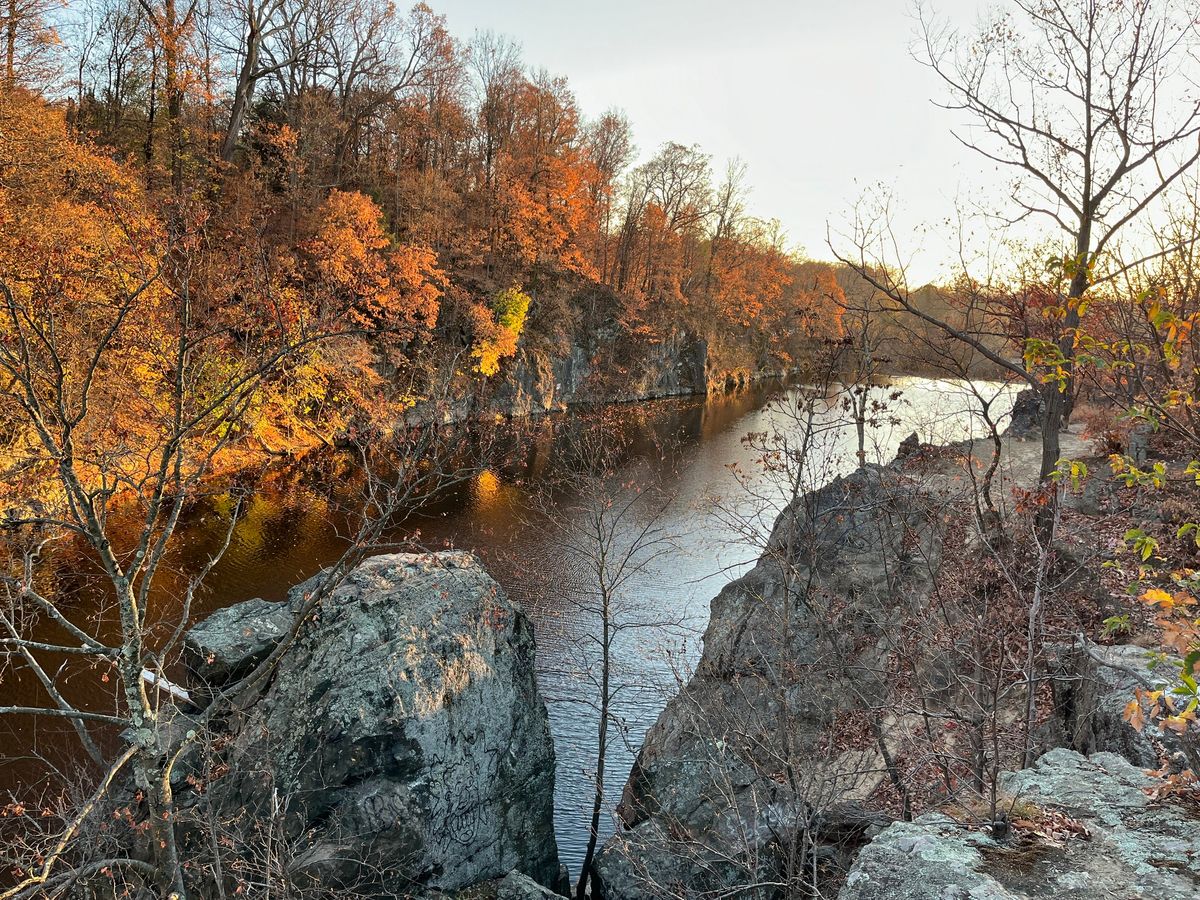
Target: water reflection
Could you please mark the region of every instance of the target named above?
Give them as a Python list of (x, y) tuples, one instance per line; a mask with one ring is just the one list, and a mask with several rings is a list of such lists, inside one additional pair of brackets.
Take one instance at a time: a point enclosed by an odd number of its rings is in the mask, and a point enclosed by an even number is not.
[[(676, 550), (634, 582), (630, 597), (644, 610), (678, 622), (677, 627), (634, 631), (615, 649), (617, 678), (632, 687), (621, 699), (622, 739), (614, 742), (608, 762), (609, 808), (614, 805), (641, 739), (696, 658), (710, 598), (757, 557), (757, 548), (724, 517), (712, 515), (713, 505), (740, 504), (767, 528), (784, 496), (757, 489), (751, 501), (730, 467), (753, 473), (755, 453), (741, 442), (747, 432), (794, 427), (780, 408), (792, 394), (766, 386), (726, 398), (669, 400), (617, 408), (624, 444), (623, 476), (671, 496), (661, 526), (675, 536)], [(426, 548), (454, 546), (476, 551), (510, 594), (524, 603), (536, 625), (540, 682), (548, 703), (559, 765), (555, 807), (562, 860), (575, 872), (585, 845), (597, 720), (585, 640), (597, 624), (571, 599), (584, 577), (538, 527), (530, 527), (530, 492), (573, 462), (560, 456), (566, 434), (589, 426), (588, 414), (529, 422), (495, 436), (466, 438), (487, 451), (487, 468), (446, 492), (391, 539), (418, 534)], [(335, 456), (301, 468), (273, 473), (245, 492), (245, 484), (204, 497), (183, 514), (175, 547), (152, 596), (151, 619), (173, 624), (189, 579), (221, 545), (236, 504), (242, 510), (228, 549), (193, 605), (192, 620), (248, 597), (282, 600), (287, 589), (336, 559), (344, 551), (353, 522), (348, 501), (361, 486), (361, 475), (350, 458)], [(902, 438), (915, 429), (925, 441), (943, 442), (967, 436), (973, 428), (966, 389), (959, 383), (903, 379), (894, 385), (904, 393), (889, 419), (870, 431), (870, 460), (888, 461)], [(55, 742), (53, 723), (0, 722), (0, 746), (7, 763), (0, 769), (0, 791), (35, 779), (37, 767), (25, 758)], [(113, 626), (102, 579), (83, 554), (65, 552), (57, 559), (55, 591)], [(853, 428), (842, 422), (838, 397), (829, 397), (821, 409), (827, 429), (815, 451), (813, 469), (823, 481), (855, 467)], [(89, 708), (112, 708), (114, 681), (89, 668), (71, 673), (70, 698)], [(42, 702), (39, 685), (6, 672), (3, 683), (6, 701), (22, 705)], [(612, 830), (610, 815), (602, 820), (606, 835)], [(881, 398), (894, 388), (878, 387)]]

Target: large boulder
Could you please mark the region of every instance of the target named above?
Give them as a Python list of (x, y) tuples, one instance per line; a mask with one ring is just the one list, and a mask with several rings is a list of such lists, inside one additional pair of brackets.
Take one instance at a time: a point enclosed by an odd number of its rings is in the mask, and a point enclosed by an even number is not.
[(520, 869), (544, 885), (555, 885), (560, 872), (552, 820), (555, 760), (546, 711), (535, 682), (534, 639), (527, 616), (509, 600), (472, 554), (448, 552), (425, 555), (398, 554), (370, 557), (349, 574), (343, 584), (317, 605), (294, 647), (283, 658), (267, 692), (236, 726), (223, 805), (261, 820), (277, 808), (293, 850), (292, 877), (391, 896), (430, 889), (452, 891)]
[(553, 891), (541, 885), (522, 873), (513, 871), (500, 880), (496, 887), (496, 900), (555, 900), (559, 895)]
[(415, 896), (411, 900), (557, 900), (570, 894), (568, 880), (564, 879), (557, 890), (551, 890), (518, 871), (512, 871), (502, 878), (476, 884), (460, 891), (448, 892), (431, 888)]
[[(863, 804), (880, 785), (886, 767), (873, 740), (829, 741), (840, 715), (877, 701), (884, 689), (877, 679), (885, 664), (883, 632), (898, 615), (927, 596), (939, 554), (937, 502), (892, 468), (866, 467), (794, 502), (778, 521), (765, 552), (753, 570), (727, 586), (714, 600), (698, 668), (677, 696), (670, 701), (643, 743), (617, 811), (623, 827), (605, 846), (597, 864), (606, 899), (621, 900), (658, 896), (666, 887), (689, 896), (740, 891), (741, 896), (771, 896), (772, 885), (813, 866), (844, 870), (879, 818), (866, 813)], [(824, 612), (815, 617), (807, 604), (820, 603)]]
[(1011, 413), (1006, 435), (1017, 438), (1031, 438), (1040, 434), (1045, 411), (1044, 402), (1039, 392), (1030, 388), (1021, 391), (1017, 396)]
[(1163, 784), (1114, 754), (1098, 753), (1089, 758), (1061, 748), (1042, 756), (1033, 768), (1003, 775), (1002, 787), (1025, 818), (1036, 820), (1048, 812), (1071, 818), (1077, 827), (1056, 833), (1050, 828), (1012, 829), (1002, 840), (936, 812), (909, 823), (896, 823), (887, 828), (859, 854), (838, 900), (1075, 900), (1106, 897), (1194, 900), (1200, 891), (1200, 840), (1193, 815), (1178, 801), (1156, 799), (1154, 789)]
[(248, 674), (271, 653), (292, 629), (297, 615), (311, 595), (325, 580), (328, 570), (322, 570), (288, 590), (286, 600), (276, 602), (255, 598), (218, 610), (196, 624), (185, 633), (183, 659), (190, 686), (196, 689), (201, 696), (213, 689), (219, 688)]

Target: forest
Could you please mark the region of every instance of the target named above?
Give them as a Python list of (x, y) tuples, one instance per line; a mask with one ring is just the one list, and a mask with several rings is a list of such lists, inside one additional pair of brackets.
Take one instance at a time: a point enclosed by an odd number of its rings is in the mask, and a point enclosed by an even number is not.
[[(1150, 778), (1137, 795), (1193, 816), (1200, 800), (1200, 330), (1200, 16), (1162, 0), (1008, 0), (967, 33), (917, 6), (914, 54), (934, 77), (962, 152), (1012, 176), (1004, 198), (946, 238), (959, 252), (937, 284), (917, 283), (889, 191), (864, 192), (815, 258), (790, 244), (783, 224), (751, 213), (752, 172), (686, 141), (641, 149), (623, 111), (580, 110), (568, 81), (526, 60), (515, 40), (486, 30), (462, 40), (435, 9), (376, 0), (0, 0), (0, 717), (52, 727), (29, 747), (0, 732), (0, 756), (42, 765), (38, 780), (0, 796), (0, 898), (446, 897), (479, 882), (496, 898), (965, 898), (969, 877), (902, 886), (873, 864), (893, 829), (926, 827), (934, 809), (989, 842), (982, 858), (1017, 867), (1075, 851), (1104, 817), (1027, 801), (1009, 787), (1059, 753), (1122, 755)], [(615, 684), (620, 635), (651, 626), (634, 614), (641, 576), (671, 553), (662, 524), (673, 499), (627, 467), (655, 397), (736, 397), (771, 382), (773, 420), (742, 437), (743, 463), (721, 464), (741, 493), (714, 499), (716, 519), (754, 542), (754, 559), (719, 591), (700, 650), (651, 729), (631, 740)], [(585, 574), (534, 571), (544, 592), (582, 590), (590, 668), (577, 680), (597, 718), (587, 777), (581, 870), (562, 876), (554, 837), (554, 757), (527, 615), (471, 554), (425, 543), (417, 511), (466, 489), (490, 501), (520, 488), (535, 499), (494, 529), (555, 537)], [(279, 598), (233, 613), (223, 644), (205, 644), (201, 611), (220, 619), (205, 582), (240, 545), (272, 484), (301, 483), (341, 543)], [(917, 433), (896, 448), (878, 435), (905, 419), (904, 375), (969, 405), (968, 439), (941, 448)], [(1195, 828), (1174, 823), (1155, 832), (1157, 862), (1138, 896), (1184, 897), (1200, 882)], [(539, 447), (537, 416), (558, 462), (520, 467), (502, 424)], [(620, 737), (637, 756), (623, 791), (607, 755)], [(849, 435), (844, 471), (820, 455), (832, 433)], [(674, 459), (668, 439), (655, 431), (647, 458)], [(66, 766), (46, 746), (68, 741), (77, 748)], [(1128, 885), (1094, 865), (1111, 896)]]
[[(120, 366), (94, 376), (142, 398), (156, 396), (169, 319), (185, 304), (191, 322), (204, 324), (203, 352), (223, 361), (218, 380), (271, 365), (253, 417), (253, 442), (272, 453), (300, 451), (364, 422), (400, 416), (449, 368), (468, 394), (515, 355), (519, 343), (555, 349), (577, 334), (608, 330), (649, 346), (682, 332), (703, 336), (754, 363), (793, 360), (799, 341), (836, 337), (839, 317), (832, 267), (805, 262), (788, 250), (779, 225), (744, 212), (745, 172), (735, 163), (719, 177), (700, 147), (668, 143), (635, 169), (632, 125), (616, 110), (589, 119), (578, 108), (566, 80), (527, 65), (513, 41), (485, 32), (466, 44), (451, 38), (443, 19), (423, 4), (404, 11), (389, 3), (87, 4), (65, 17), (57, 5), (19, 0), (6, 15), (3, 241), (5, 295), (15, 322), (32, 312), (99, 323), (115, 313), (140, 327), (115, 329), (111, 356)], [(127, 432), (153, 414), (113, 402)]]

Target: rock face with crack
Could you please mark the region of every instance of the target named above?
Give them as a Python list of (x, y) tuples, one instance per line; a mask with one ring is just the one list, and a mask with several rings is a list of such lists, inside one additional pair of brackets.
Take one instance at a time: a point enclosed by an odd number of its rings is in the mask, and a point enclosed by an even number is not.
[(281, 663), (267, 692), (236, 726), (225, 803), (262, 821), (277, 806), (294, 852), (293, 876), (316, 879), (324, 885), (408, 892), (424, 889), (454, 890), (519, 869), (547, 886), (560, 875), (553, 826), (554, 755), (545, 707), (535, 683), (534, 642), (530, 623), (470, 553), (449, 552), (426, 555), (380, 555), (364, 561), (318, 607)]
[(1031, 769), (1003, 775), (1002, 789), (1022, 803), (1062, 812), (1085, 826), (1089, 836), (1056, 841), (1011, 839), (1000, 841), (937, 813), (889, 826), (860, 853), (838, 900), (1082, 900), (1104, 897), (1192, 900), (1200, 895), (1200, 841), (1193, 816), (1174, 799), (1154, 799), (1145, 789), (1162, 784), (1113, 753), (1097, 753), (1088, 758), (1064, 748), (1045, 753)]
[(1126, 719), (1125, 709), (1138, 687), (1168, 689), (1174, 672), (1171, 665), (1155, 658), (1150, 651), (1134, 645), (1094, 646), (1088, 652), (1076, 646), (1063, 648), (1052, 684), (1057, 715), (1051, 724), (1059, 730), (1048, 737), (1057, 745), (1068, 746), (1085, 754), (1096, 752), (1116, 753), (1143, 769), (1159, 768), (1162, 753), (1174, 757), (1181, 768), (1188, 765), (1181, 752), (1184, 746), (1179, 735), (1155, 721), (1147, 721), (1142, 729), (1134, 729)]

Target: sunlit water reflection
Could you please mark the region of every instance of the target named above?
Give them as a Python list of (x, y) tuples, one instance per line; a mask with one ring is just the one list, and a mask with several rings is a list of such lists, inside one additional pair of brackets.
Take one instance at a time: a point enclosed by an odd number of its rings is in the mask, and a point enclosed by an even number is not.
[[(615, 708), (623, 727), (608, 756), (608, 804), (602, 823), (605, 836), (613, 831), (612, 811), (642, 738), (697, 657), (711, 597), (752, 563), (759, 551), (738, 523), (753, 523), (758, 534), (768, 529), (785, 494), (758, 478), (751, 499), (735, 472), (755, 480), (757, 453), (742, 441), (747, 432), (797, 429), (785, 410), (796, 389), (760, 388), (731, 397), (661, 401), (616, 409), (631, 450), (623, 465), (625, 478), (660, 490), (672, 498), (659, 525), (673, 537), (674, 548), (628, 587), (629, 602), (646, 617), (672, 621), (672, 626), (628, 632), (615, 648), (616, 681), (627, 686)], [(527, 607), (537, 632), (540, 683), (549, 708), (558, 761), (555, 813), (561, 859), (576, 873), (583, 854), (591, 798), (597, 723), (594, 688), (586, 677), (596, 623), (572, 598), (586, 580), (542, 529), (530, 526), (530, 490), (554, 467), (563, 418), (535, 422), (481, 473), (446, 494), (417, 522), (426, 547), (455, 546), (477, 551), (509, 593)], [(338, 557), (345, 545), (345, 523), (336, 510), (337, 485), (327, 472), (321, 477), (287, 477), (260, 485), (244, 509), (244, 516), (193, 617), (250, 597), (282, 599), (288, 588)], [(968, 411), (976, 405), (963, 383), (906, 378), (872, 390), (890, 408), (868, 432), (868, 462), (892, 460), (901, 439), (915, 430), (924, 442), (943, 443), (979, 433), (981, 426)], [(228, 510), (219, 499), (203, 504), (184, 520), (171, 570), (158, 586), (158, 607), (169, 611), (185, 580), (220, 543)], [(817, 404), (821, 430), (808, 467), (813, 487), (855, 468), (856, 437), (836, 396)], [(54, 730), (22, 721), (1, 732), (0, 790), (33, 777), (25, 755), (43, 751)], [(94, 709), (111, 702), (112, 687), (87, 671), (72, 674), (71, 698)], [(98, 603), (97, 577), (83, 569), (64, 573), (64, 585), (81, 604)], [(8, 676), (4, 699), (20, 704), (40, 702), (37, 686)], [(1001, 395), (996, 412), (1009, 410), (1012, 393), (986, 386), (986, 396)]]

